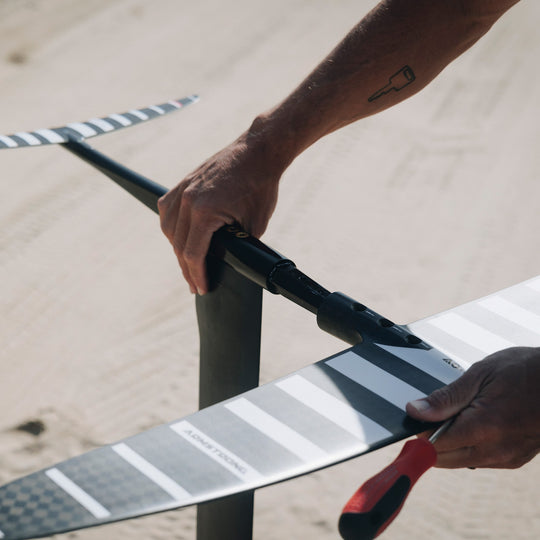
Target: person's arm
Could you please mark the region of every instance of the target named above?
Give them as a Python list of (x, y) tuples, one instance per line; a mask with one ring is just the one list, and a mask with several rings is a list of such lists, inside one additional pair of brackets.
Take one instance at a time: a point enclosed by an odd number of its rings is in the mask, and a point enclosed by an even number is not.
[(407, 404), (407, 411), (410, 416), (423, 421), (436, 422), (456, 417), (449, 429), (434, 443), (437, 450), (437, 466), (447, 468), (471, 467), (508, 468), (517, 468), (531, 460), (540, 450), (540, 348), (519, 347), (500, 351), (475, 364), (455, 382), (433, 393), (425, 399)]
[(235, 141), (205, 162), (159, 201), (159, 207), (162, 229), (172, 244), (185, 277), (193, 292), (206, 293), (208, 285), (204, 262), (213, 232), (226, 223), (238, 222), (245, 230), (258, 237), (263, 233), (276, 205), (279, 180), (284, 171), (299, 154), (320, 138), (348, 124), (379, 112), (400, 102), (422, 89), (453, 60), (485, 34), (496, 20), (519, 0), (384, 0), (377, 5), (344, 39), (314, 71), (280, 104), (256, 118), (248, 130)]

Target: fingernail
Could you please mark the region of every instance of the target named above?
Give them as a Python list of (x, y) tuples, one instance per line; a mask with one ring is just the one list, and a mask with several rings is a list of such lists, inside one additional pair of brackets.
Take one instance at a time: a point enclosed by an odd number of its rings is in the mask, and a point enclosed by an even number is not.
[(200, 288), (197, 288), (197, 294), (200, 296), (204, 295), (204, 291)]
[(422, 400), (417, 400), (410, 402), (410, 405), (414, 408), (419, 412), (423, 412), (430, 408), (430, 404), (427, 400), (421, 399)]
[(197, 291), (196, 290), (193, 286), (190, 286), (190, 290), (191, 294), (196, 294)]

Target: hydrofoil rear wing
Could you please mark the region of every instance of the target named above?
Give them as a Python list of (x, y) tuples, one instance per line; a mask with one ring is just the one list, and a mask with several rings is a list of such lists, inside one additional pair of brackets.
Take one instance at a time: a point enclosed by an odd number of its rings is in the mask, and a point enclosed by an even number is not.
[(168, 102), (139, 109), (132, 109), (123, 113), (114, 113), (104, 117), (94, 118), (84, 122), (74, 122), (57, 128), (44, 128), (33, 131), (23, 131), (8, 135), (0, 135), (0, 149), (67, 143), (71, 141), (79, 141), (128, 127), (153, 119), (178, 110), (198, 101), (198, 95), (192, 95), (176, 100), (172, 100)]

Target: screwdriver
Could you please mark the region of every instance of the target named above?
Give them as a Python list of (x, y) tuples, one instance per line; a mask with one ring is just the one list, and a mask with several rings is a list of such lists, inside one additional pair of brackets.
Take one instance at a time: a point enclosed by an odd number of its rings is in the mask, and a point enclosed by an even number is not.
[(387, 467), (364, 483), (354, 494), (346, 504), (339, 519), (339, 530), (341, 537), (345, 540), (370, 540), (380, 535), (397, 516), (413, 486), (420, 477), (436, 463), (437, 453), (433, 445), (440, 435), (448, 429), (453, 419), (444, 422), (428, 439), (417, 439), (406, 442), (398, 457)]

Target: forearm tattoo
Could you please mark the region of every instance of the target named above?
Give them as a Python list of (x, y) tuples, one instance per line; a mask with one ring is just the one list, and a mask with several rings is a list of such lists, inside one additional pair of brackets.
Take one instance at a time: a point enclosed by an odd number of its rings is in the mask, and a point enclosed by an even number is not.
[(393, 75), (390, 78), (388, 83), (368, 98), (368, 102), (372, 102), (384, 95), (392, 91), (399, 91), (413, 82), (416, 78), (412, 68), (406, 65)]

